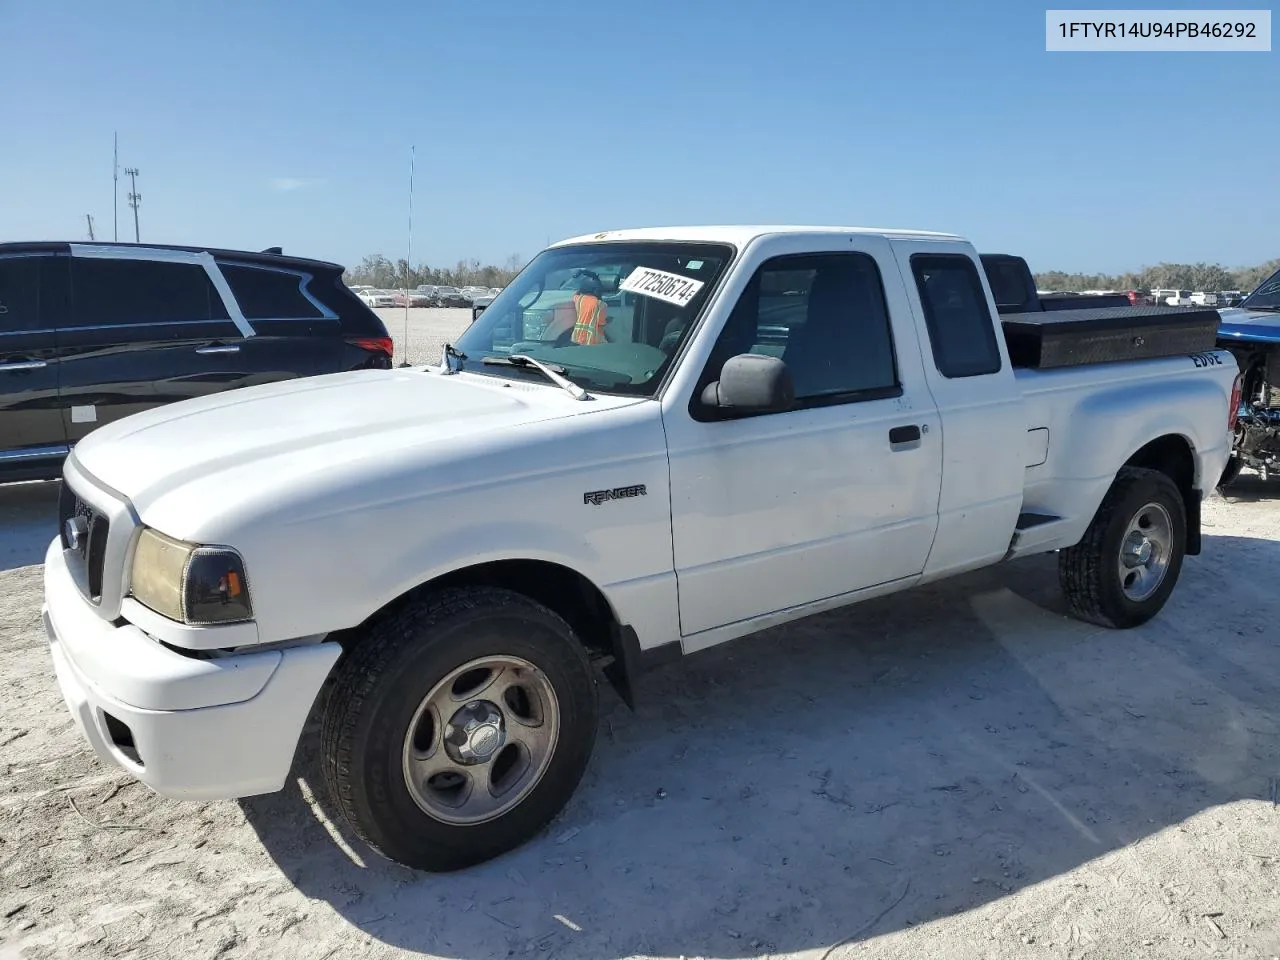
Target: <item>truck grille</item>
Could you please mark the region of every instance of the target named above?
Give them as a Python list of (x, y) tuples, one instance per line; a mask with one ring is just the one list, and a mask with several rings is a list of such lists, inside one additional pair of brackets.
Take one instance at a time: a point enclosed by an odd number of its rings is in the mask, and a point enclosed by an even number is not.
[(99, 603), (102, 594), (103, 574), (109, 526), (107, 517), (82, 500), (64, 480), (61, 492), (59, 508), (59, 533), (68, 566), (81, 590), (92, 602)]

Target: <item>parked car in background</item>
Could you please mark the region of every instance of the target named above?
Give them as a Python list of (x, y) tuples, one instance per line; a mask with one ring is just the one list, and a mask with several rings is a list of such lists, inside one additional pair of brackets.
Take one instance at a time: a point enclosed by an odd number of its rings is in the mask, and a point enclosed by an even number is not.
[(458, 288), (447, 286), (442, 286), (437, 288), (436, 295), (437, 305), (443, 307), (467, 307), (469, 303)]
[(496, 295), (489, 293), (482, 296), (477, 296), (473, 299), (471, 309), (472, 315), (471, 322), (474, 322), (494, 300)]
[(397, 291), (392, 294), (393, 305), (399, 307), (429, 307), (434, 305), (434, 298), (427, 294), (417, 290), (410, 291)]
[(1213, 307), (1219, 305), (1219, 298), (1217, 292), (1196, 291), (1191, 293), (1190, 300), (1192, 305)]
[(1227, 291), (1219, 291), (1217, 295), (1218, 301), (1218, 306), (1227, 307), (1235, 307), (1240, 306), (1245, 296), (1244, 292), (1237, 290), (1229, 290)]
[(1152, 289), (1151, 294), (1156, 305), (1169, 306), (1193, 306), (1192, 294), (1191, 290), (1166, 289)]
[(1246, 466), (1256, 471), (1262, 480), (1269, 481), (1280, 471), (1280, 270), (1243, 299), (1239, 307), (1219, 310), (1221, 321), (1218, 333), (1218, 345), (1230, 350), (1242, 375), (1238, 418), (1235, 425), (1231, 458), (1223, 472), (1219, 486), (1226, 486), (1235, 480)]
[(418, 293), (424, 295), (429, 301), (428, 306), (433, 306), (437, 305), (438, 299), (438, 287), (435, 285), (421, 284), (416, 289)]
[(339, 265), (283, 255), (187, 247), (65, 243), (0, 243), (0, 480), (57, 477), (68, 450), (98, 426), (168, 403), (265, 382), (371, 367), (390, 368), (393, 344), (385, 326), (342, 282)]
[(394, 299), (395, 295), (393, 291), (371, 288), (360, 292), (358, 296), (365, 304), (371, 308), (391, 307), (395, 305)]

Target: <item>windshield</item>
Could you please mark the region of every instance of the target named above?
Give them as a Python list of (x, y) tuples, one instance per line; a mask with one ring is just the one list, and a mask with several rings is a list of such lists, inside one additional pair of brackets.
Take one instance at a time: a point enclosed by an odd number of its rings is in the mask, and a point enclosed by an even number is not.
[(540, 379), (540, 375), (523, 367), (483, 365), (483, 357), (525, 354), (563, 369), (566, 377), (588, 390), (643, 396), (651, 396), (735, 251), (727, 245), (663, 242), (585, 244), (546, 250), (538, 256), (503, 290), (453, 346), (467, 359), (460, 362), (466, 371), (501, 377)]
[(1253, 308), (1280, 309), (1280, 271), (1278, 271), (1258, 286), (1240, 305), (1246, 309)]

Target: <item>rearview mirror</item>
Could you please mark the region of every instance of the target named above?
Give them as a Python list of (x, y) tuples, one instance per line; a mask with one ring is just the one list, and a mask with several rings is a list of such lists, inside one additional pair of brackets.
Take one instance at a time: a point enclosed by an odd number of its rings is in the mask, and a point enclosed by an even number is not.
[(776, 357), (758, 354), (743, 354), (728, 358), (721, 371), (720, 379), (707, 385), (702, 392), (701, 400), (704, 405), (722, 410), (727, 414), (777, 412), (788, 410), (793, 406), (795, 398), (794, 388), (791, 376), (784, 362)]

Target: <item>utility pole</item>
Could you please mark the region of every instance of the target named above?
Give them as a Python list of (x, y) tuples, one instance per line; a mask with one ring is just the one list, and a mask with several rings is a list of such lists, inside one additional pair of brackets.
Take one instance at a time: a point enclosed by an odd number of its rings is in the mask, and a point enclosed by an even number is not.
[(96, 240), (94, 231), (93, 218), (91, 214), (86, 214), (87, 225), (88, 225), (89, 239), (92, 243)]
[(118, 153), (118, 132), (113, 134), (113, 240), (118, 242), (118, 180), (119, 176)]
[(138, 168), (126, 168), (124, 171), (125, 175), (129, 176), (131, 181), (131, 191), (128, 195), (129, 206), (133, 209), (134, 213), (135, 229), (135, 243), (140, 242), (139, 233), (139, 229), (138, 210), (141, 198), (140, 194), (136, 190), (136, 178), (139, 174)]

